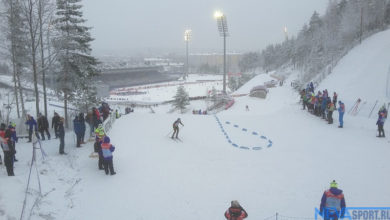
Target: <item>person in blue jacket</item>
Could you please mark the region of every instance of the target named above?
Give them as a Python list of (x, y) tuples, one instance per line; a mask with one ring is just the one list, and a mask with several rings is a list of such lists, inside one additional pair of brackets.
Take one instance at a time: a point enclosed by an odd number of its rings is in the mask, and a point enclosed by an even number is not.
[(378, 119), (376, 123), (378, 127), (378, 129), (379, 135), (376, 137), (385, 137), (384, 126), (385, 120), (386, 122), (387, 114), (387, 110), (384, 104), (380, 109), (378, 113)]
[(338, 189), (338, 185), (336, 181), (334, 179), (330, 184), (330, 189), (325, 191), (322, 197), (320, 207), (320, 213), (323, 217), (324, 220), (337, 220), (340, 218), (344, 218), (345, 211), (346, 205), (344, 195), (342, 190)]
[(32, 140), (32, 135), (34, 131), (36, 136), (39, 140), (39, 136), (37, 130), (37, 123), (34, 118), (30, 115), (28, 113), (27, 118), (27, 122), (26, 120), (25, 124), (28, 125), (29, 137), (29, 141), (27, 142), (31, 142)]
[(77, 115), (73, 121), (73, 128), (76, 135), (77, 143), (76, 142), (76, 147), (80, 147), (81, 145), (81, 134), (82, 130), (80, 121), (78, 116)]
[(115, 147), (111, 144), (110, 143), (110, 138), (107, 136), (105, 136), (102, 145), (101, 143), (102, 154), (104, 159), (103, 161), (104, 169), (107, 176), (110, 172), (111, 175), (115, 175), (117, 173), (114, 171), (113, 164), (113, 158), (112, 153), (115, 149)]
[(339, 101), (338, 100), (339, 106), (338, 110), (339, 114), (339, 121), (340, 125), (337, 127), (342, 128), (343, 128), (343, 118), (345, 111), (345, 106), (343, 102)]

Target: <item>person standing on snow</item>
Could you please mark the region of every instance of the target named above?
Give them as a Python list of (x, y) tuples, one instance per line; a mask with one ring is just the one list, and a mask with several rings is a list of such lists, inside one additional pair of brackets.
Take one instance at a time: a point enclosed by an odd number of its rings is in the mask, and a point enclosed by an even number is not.
[(339, 102), (339, 109), (338, 107), (339, 117), (339, 121), (340, 125), (337, 127), (342, 128), (343, 128), (343, 118), (345, 111), (345, 106), (343, 102), (339, 101), (338, 104)]
[[(27, 142), (31, 142), (32, 140), (32, 136), (33, 132), (35, 131), (35, 134), (38, 139), (39, 139), (39, 137), (37, 131), (37, 124), (35, 120), (31, 115), (27, 115), (27, 122), (26, 120), (25, 124), (28, 125), (29, 137), (29, 141)], [(34, 131), (32, 130), (34, 129)]]
[(55, 136), (56, 140), (58, 137), (58, 126), (60, 118), (61, 117), (57, 114), (59, 113), (54, 112), (54, 115), (52, 119), (52, 129), (54, 128)]
[(102, 144), (101, 145), (103, 158), (105, 159), (103, 161), (104, 169), (107, 176), (110, 172), (110, 175), (114, 175), (117, 173), (114, 171), (113, 164), (113, 157), (112, 153), (115, 149), (115, 147), (111, 144), (110, 143), (110, 138), (107, 136), (105, 136)]
[(378, 113), (378, 119), (376, 123), (378, 127), (378, 129), (379, 135), (376, 137), (385, 137), (384, 126), (385, 121), (387, 117), (387, 111), (385, 105), (383, 105), (380, 109)]
[[(173, 124), (173, 131), (174, 131), (171, 138), (173, 139), (174, 137), (174, 135), (177, 139), (178, 137), (179, 129), (179, 125), (180, 123), (183, 127), (185, 125), (183, 124), (182, 123), (180, 118), (178, 118)], [(176, 134), (176, 137), (175, 135)]]
[[(14, 162), (14, 157), (16, 152), (13, 144), (12, 143), (12, 133), (11, 129), (7, 129), (4, 133), (4, 136), (0, 137), (0, 142), (3, 149), (4, 155), (4, 164), (5, 164), (8, 176), (14, 176), (14, 172), (13, 168)], [(4, 124), (3, 123), (1, 127), (3, 128), (5, 127)]]
[[(335, 107), (333, 103), (331, 101), (328, 105), (328, 109), (327, 107), (328, 113), (328, 124), (333, 124), (333, 119), (332, 115), (334, 110), (335, 110)], [(330, 98), (327, 99), (330, 100)]]
[(64, 140), (65, 134), (64, 123), (64, 119), (65, 118), (61, 117), (58, 124), (58, 135), (60, 139), (60, 143), (59, 152), (61, 155), (66, 155), (66, 153), (64, 151), (64, 147), (65, 145)]
[(344, 218), (345, 211), (346, 205), (344, 195), (342, 190), (338, 189), (338, 185), (334, 179), (330, 184), (330, 189), (324, 192), (324, 193), (321, 200), (320, 209), (320, 214), (323, 216), (324, 220), (337, 220), (340, 218)]
[(231, 200), (231, 207), (229, 207), (227, 211), (226, 211), (224, 215), (226, 219), (231, 220), (241, 220), (247, 217), (248, 216), (247, 212), (243, 209), (237, 200), (233, 200), (232, 202)]
[(45, 139), (44, 133), (47, 132), (45, 133), (47, 134), (49, 141), (51, 136), (48, 130), (49, 128), (49, 124), (48, 120), (45, 116), (40, 113), (39, 113), (37, 121), (38, 125), (38, 129), (41, 134), (42, 140), (46, 140)]
[(11, 142), (13, 146), (14, 151), (15, 149), (14, 159), (13, 157), (14, 162), (15, 162), (19, 161), (17, 160), (15, 154), (16, 156), (16, 144), (18, 141), (18, 136), (17, 138), (15, 127), (16, 129), (16, 124), (14, 122), (10, 122), (10, 126), (9, 124), (8, 129), (10, 130), (11, 134)]

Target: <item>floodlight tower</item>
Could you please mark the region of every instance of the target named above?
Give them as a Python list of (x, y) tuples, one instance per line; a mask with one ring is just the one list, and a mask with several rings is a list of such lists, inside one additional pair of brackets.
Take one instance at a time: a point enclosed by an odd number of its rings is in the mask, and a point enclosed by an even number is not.
[(220, 36), (223, 37), (224, 52), (223, 53), (223, 63), (224, 67), (223, 68), (224, 72), (223, 77), (223, 93), (226, 94), (226, 75), (227, 71), (226, 64), (226, 37), (229, 36), (227, 22), (226, 15), (225, 15), (220, 11), (216, 11), (214, 14), (214, 16), (217, 21), (218, 28)]
[(189, 43), (191, 40), (192, 34), (192, 30), (188, 29), (186, 31), (185, 29), (184, 35), (184, 39), (186, 43), (186, 71), (185, 76), (188, 77), (189, 71)]
[(286, 25), (284, 28), (285, 40), (288, 41), (288, 31)]

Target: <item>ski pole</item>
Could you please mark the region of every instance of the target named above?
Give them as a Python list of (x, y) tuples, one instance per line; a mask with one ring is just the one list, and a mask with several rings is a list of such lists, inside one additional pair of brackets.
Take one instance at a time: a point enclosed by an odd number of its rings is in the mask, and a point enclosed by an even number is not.
[(378, 100), (376, 100), (376, 101), (373, 108), (372, 109), (368, 117), (369, 118), (370, 118), (372, 113), (376, 106), (378, 102)]

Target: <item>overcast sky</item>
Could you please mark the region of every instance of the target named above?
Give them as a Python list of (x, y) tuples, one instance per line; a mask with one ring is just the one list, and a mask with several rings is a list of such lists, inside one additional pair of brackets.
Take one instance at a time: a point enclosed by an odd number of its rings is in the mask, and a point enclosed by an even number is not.
[(226, 15), (230, 35), (227, 41), (227, 50), (240, 52), (261, 50), (270, 43), (278, 43), (284, 40), (283, 29), (286, 25), (289, 34), (296, 35), (303, 25), (311, 16), (315, 10), (321, 14), (325, 12), (328, 0), (191, 0), (82, 0), (84, 15), (87, 20), (87, 25), (93, 28), (91, 32), (95, 40), (92, 45), (95, 53), (100, 54), (107, 51), (137, 53), (144, 51), (153, 51), (176, 52), (185, 50), (184, 33), (185, 29), (192, 29), (193, 35), (190, 45), (192, 52), (214, 52), (223, 49), (223, 42), (218, 33), (217, 24), (213, 16), (215, 10), (220, 10)]

